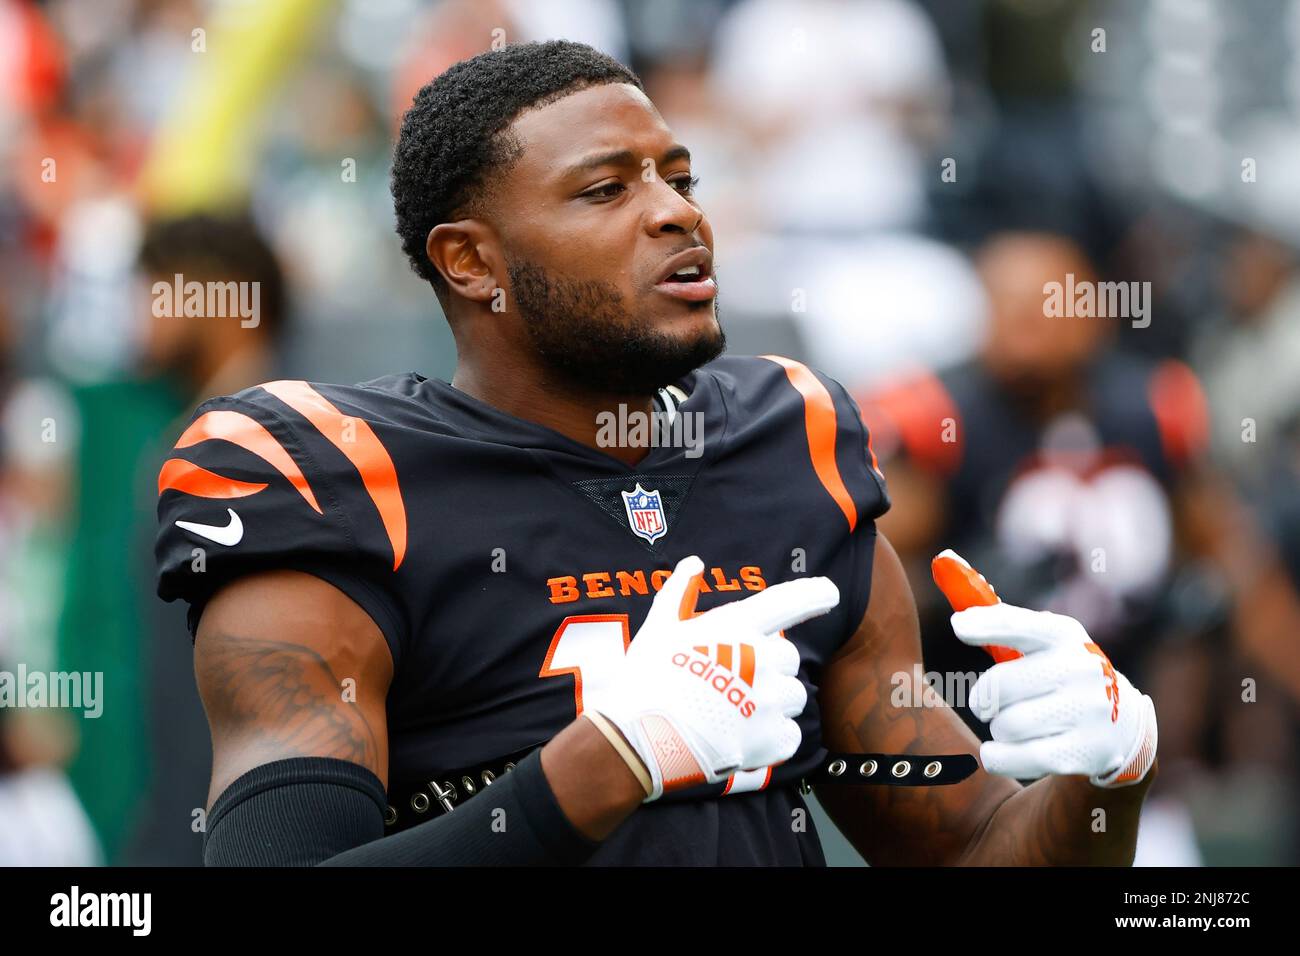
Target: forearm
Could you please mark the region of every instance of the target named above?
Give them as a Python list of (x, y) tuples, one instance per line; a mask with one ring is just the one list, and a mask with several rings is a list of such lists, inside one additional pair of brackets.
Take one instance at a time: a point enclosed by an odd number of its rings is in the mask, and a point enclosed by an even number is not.
[[(623, 759), (590, 721), (576, 720), (541, 749), (536, 769), (528, 759), (482, 794), (443, 817), (407, 831), (337, 855), (323, 863), (330, 866), (383, 865), (558, 865), (581, 862), (641, 803), (645, 792)], [(510, 840), (512, 818), (522, 818), (523, 831)]]
[(561, 865), (582, 862), (614, 828), (640, 805), (644, 791), (615, 749), (588, 720), (579, 720), (488, 788), (453, 811), (397, 835), (384, 837), (382, 820), (386, 799), (383, 785), (369, 769), (348, 761), (323, 757), (291, 758), (256, 767), (236, 780), (213, 805), (205, 845), (205, 863), (216, 866), (350, 866)]
[(959, 864), (975, 866), (1003, 865), (1020, 866), (1076, 865), (1127, 866), (1133, 863), (1141, 806), (1158, 769), (1158, 761), (1139, 784), (1109, 789), (1093, 786), (1086, 778), (1074, 776), (1047, 776), (1017, 791), (1000, 803), (973, 837)]
[(603, 840), (625, 819), (640, 806), (647, 793), (624, 759), (590, 720), (580, 718), (569, 725), (541, 750), (541, 764), (556, 801), (574, 827), (590, 840)]
[(547, 783), (539, 754), (521, 761), (515, 770), (498, 779), (490, 788), (449, 813), (398, 834), (373, 841), (334, 855), (318, 864), (324, 866), (540, 866), (573, 865), (583, 862), (599, 844), (586, 838), (567, 820)]

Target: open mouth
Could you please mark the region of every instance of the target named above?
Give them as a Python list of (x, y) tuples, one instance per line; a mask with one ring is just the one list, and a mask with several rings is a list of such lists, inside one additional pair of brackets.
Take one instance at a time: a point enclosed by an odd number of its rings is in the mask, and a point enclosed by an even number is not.
[(668, 283), (685, 283), (696, 282), (709, 277), (708, 271), (700, 266), (692, 265), (678, 270), (667, 277), (664, 281)]
[(655, 291), (689, 302), (703, 302), (713, 299), (716, 295), (716, 285), (713, 277), (700, 267), (690, 267), (672, 274), (655, 286)]
[(716, 285), (712, 272), (712, 253), (704, 246), (695, 246), (673, 257), (666, 262), (662, 275), (654, 290), (678, 299), (693, 302), (702, 302), (712, 299), (716, 294)]

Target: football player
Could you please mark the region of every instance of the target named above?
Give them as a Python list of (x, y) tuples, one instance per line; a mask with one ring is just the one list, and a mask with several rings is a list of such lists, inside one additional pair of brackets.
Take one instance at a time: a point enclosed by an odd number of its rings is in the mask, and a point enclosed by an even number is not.
[(1140, 805), (1154, 773), (1155, 713), (1072, 619), (997, 603), (972, 576), (953, 625), (963, 641), (1005, 649), (981, 679), (977, 704), (996, 738), (982, 746), (943, 700), (919, 687), (908, 702), (894, 693), (921, 665), (915, 606), (896, 553), (874, 528), (889, 502), (856, 406), (839, 384), (791, 359), (723, 357), (711, 226), (696, 198), (691, 163), (629, 69), (583, 44), (557, 41), (511, 46), (458, 63), (420, 90), (402, 125), (391, 178), (399, 233), (415, 271), (433, 286), (457, 340), (458, 365), (450, 383), (407, 372), (353, 387), (278, 380), (203, 404), (160, 473), (160, 595), (189, 601), (198, 679), (215, 747), (205, 852), (209, 863), (371, 863), (824, 864), (800, 790), (812, 783), (834, 819), (870, 863), (1126, 863), (1132, 860)]

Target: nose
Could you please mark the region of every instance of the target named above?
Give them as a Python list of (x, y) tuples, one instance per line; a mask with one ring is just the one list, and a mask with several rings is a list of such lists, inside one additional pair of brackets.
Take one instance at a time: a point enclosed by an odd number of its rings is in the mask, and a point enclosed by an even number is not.
[(652, 199), (648, 205), (646, 216), (646, 230), (652, 237), (664, 234), (692, 235), (704, 221), (704, 213), (671, 184), (656, 178)]

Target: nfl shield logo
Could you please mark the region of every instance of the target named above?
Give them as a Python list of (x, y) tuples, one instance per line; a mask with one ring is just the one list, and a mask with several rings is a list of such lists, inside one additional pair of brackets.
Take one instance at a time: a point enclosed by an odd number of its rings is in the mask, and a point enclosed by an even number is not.
[(652, 544), (666, 533), (666, 522), (660, 494), (657, 490), (644, 490), (639, 483), (632, 492), (620, 492), (624, 501), (630, 529), (633, 533)]

